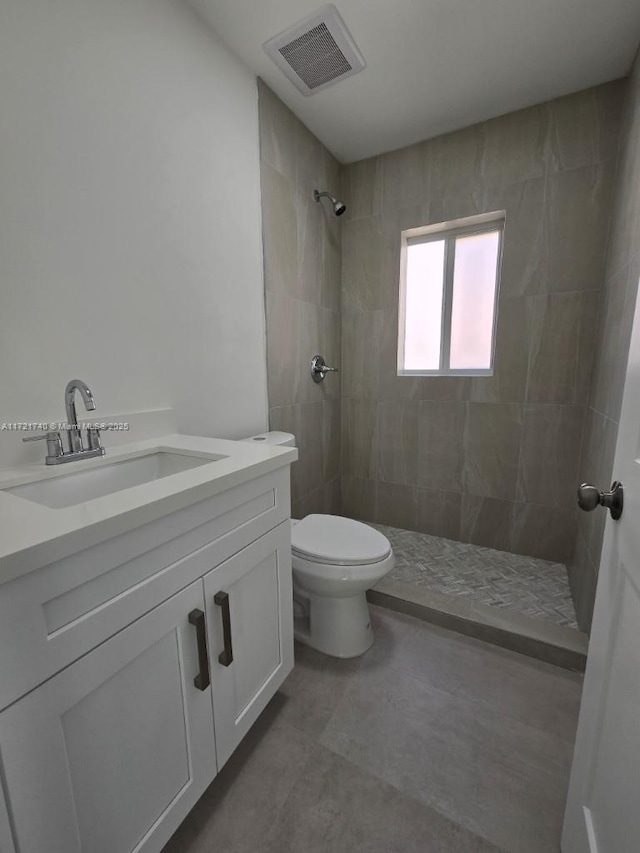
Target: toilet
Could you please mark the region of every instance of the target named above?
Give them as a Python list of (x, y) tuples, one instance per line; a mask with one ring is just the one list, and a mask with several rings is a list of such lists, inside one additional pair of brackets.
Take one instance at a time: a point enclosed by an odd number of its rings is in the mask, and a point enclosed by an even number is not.
[[(293, 520), (291, 533), (294, 610), (294, 631), (296, 639), (328, 655), (345, 658), (361, 655), (372, 645), (374, 639), (365, 591), (377, 584), (394, 566), (394, 556), (389, 541), (382, 533), (363, 523), (352, 519), (326, 514), (311, 514), (300, 520)], [(262, 433), (245, 440), (295, 447), (295, 437), (287, 433)]]

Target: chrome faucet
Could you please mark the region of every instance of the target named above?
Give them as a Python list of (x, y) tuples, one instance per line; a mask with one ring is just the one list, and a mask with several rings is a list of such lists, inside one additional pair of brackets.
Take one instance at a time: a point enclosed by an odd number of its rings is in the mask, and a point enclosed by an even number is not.
[(74, 461), (81, 459), (105, 455), (105, 449), (100, 445), (99, 429), (95, 427), (87, 427), (87, 448), (83, 444), (81, 430), (78, 424), (75, 402), (76, 391), (80, 392), (87, 411), (94, 411), (96, 407), (92, 392), (84, 381), (76, 378), (67, 383), (65, 390), (65, 404), (67, 421), (69, 450), (65, 452), (59, 431), (50, 431), (42, 435), (23, 438), (23, 442), (30, 442), (42, 440), (47, 441), (47, 454), (44, 463), (51, 465)]
[(91, 391), (86, 383), (79, 379), (72, 379), (67, 384), (65, 391), (65, 403), (67, 422), (69, 428), (69, 452), (74, 453), (81, 452), (83, 449), (82, 440), (78, 424), (75, 402), (75, 395), (77, 390), (81, 393), (85, 407), (87, 411), (94, 411), (96, 407), (94, 399)]

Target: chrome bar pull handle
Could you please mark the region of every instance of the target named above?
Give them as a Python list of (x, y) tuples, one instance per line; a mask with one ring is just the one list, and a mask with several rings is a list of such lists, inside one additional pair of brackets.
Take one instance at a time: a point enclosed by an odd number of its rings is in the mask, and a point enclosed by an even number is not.
[(219, 663), (226, 667), (230, 665), (233, 661), (232, 634), (231, 627), (230, 602), (228, 592), (220, 591), (214, 595), (214, 603), (222, 609), (222, 619), (224, 648), (218, 657)]
[(210, 679), (209, 662), (206, 638), (206, 632), (205, 615), (203, 611), (199, 609), (193, 609), (188, 616), (188, 620), (196, 629), (198, 656), (199, 673), (194, 677), (194, 684), (199, 690), (204, 691), (210, 686)]

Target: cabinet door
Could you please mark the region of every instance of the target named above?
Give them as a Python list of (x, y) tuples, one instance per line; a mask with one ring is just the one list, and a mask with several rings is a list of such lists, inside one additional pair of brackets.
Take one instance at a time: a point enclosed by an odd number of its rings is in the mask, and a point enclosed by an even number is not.
[(221, 768), (293, 667), (293, 627), (290, 525), (287, 521), (259, 539), (205, 576), (204, 582), (207, 616), (218, 766)]
[(0, 752), (8, 804), (18, 849), (30, 853), (155, 853), (159, 851), (217, 773), (210, 688), (198, 689), (193, 682), (200, 672), (196, 628), (188, 621), (191, 610), (203, 611), (202, 583), (199, 579), (0, 714)]

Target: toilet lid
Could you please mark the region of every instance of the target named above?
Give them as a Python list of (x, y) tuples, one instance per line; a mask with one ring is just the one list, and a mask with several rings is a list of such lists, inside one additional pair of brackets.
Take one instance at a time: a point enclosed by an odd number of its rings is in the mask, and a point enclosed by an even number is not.
[(391, 550), (389, 541), (384, 535), (366, 524), (345, 517), (322, 514), (311, 514), (292, 527), (292, 550), (299, 555), (316, 561), (340, 565), (368, 564), (378, 562), (386, 558)]

